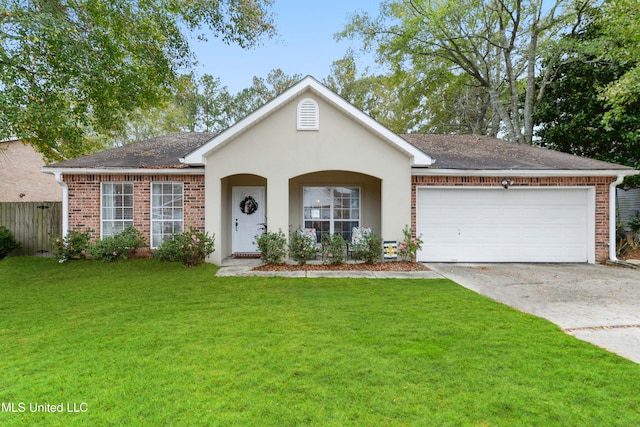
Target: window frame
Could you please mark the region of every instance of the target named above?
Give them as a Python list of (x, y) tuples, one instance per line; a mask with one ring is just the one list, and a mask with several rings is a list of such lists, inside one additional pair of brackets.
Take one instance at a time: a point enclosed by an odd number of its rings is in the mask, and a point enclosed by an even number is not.
[[(338, 231), (348, 243), (351, 241), (353, 227), (362, 227), (362, 213), (363, 191), (361, 186), (355, 185), (302, 185), (302, 222), (305, 228), (317, 228), (312, 226), (314, 222), (329, 222), (329, 231), (316, 229), (317, 242), (321, 242), (322, 234), (336, 234), (336, 223), (357, 223), (357, 225), (352, 225), (346, 230)], [(335, 189), (343, 188), (351, 190), (358, 190), (358, 195), (357, 218), (352, 218), (350, 213), (350, 218), (336, 218), (336, 204)], [(328, 189), (330, 194), (329, 218), (322, 218), (322, 208), (305, 205), (305, 194), (308, 189), (320, 189), (318, 190)], [(307, 209), (311, 210), (320, 209), (318, 218), (306, 218), (306, 213)], [(349, 207), (348, 210), (353, 210), (353, 207)]]
[[(150, 248), (157, 249), (167, 237), (176, 233), (180, 233), (184, 232), (184, 182), (178, 181), (153, 181), (151, 183), (150, 218)], [(175, 199), (171, 199), (171, 206), (166, 206), (166, 203), (163, 201), (161, 206), (155, 207), (155, 199), (159, 196), (163, 199), (167, 196), (176, 196), (173, 190), (175, 186), (179, 186), (181, 191), (180, 194), (180, 206), (175, 206)], [(171, 218), (163, 218), (163, 212), (156, 212), (156, 209), (168, 209), (171, 213)], [(171, 224), (172, 228), (171, 233), (164, 232), (164, 224)], [(164, 187), (170, 185), (172, 189), (171, 194), (165, 193)], [(156, 224), (160, 224), (161, 232), (157, 234), (154, 229)], [(160, 194), (157, 193), (156, 186), (162, 186), (163, 190)], [(181, 218), (175, 218), (175, 214), (178, 210), (181, 214)], [(156, 238), (161, 239), (156, 243)], [(180, 226), (176, 228), (176, 224), (180, 224)]]
[[(129, 181), (108, 181), (106, 182), (101, 182), (100, 189), (100, 238), (110, 237), (130, 226), (134, 226), (135, 212), (135, 204), (134, 183)], [(122, 230), (114, 233), (105, 233), (106, 223), (112, 224), (111, 231), (113, 231), (113, 224), (119, 223), (122, 224)], [(125, 206), (124, 203), (119, 207), (114, 201), (114, 196), (122, 197), (123, 203), (129, 195), (132, 204), (129, 206)], [(122, 209), (122, 216), (125, 217), (125, 209), (130, 210), (131, 214), (131, 218), (117, 218), (116, 209)], [(121, 186), (122, 193), (112, 192), (107, 194), (105, 189), (108, 185), (112, 190), (117, 186)], [(113, 209), (112, 218), (105, 218), (105, 209)], [(105, 206), (105, 196), (110, 196), (112, 201), (112, 206)], [(124, 190), (125, 186), (130, 186), (130, 193)]]

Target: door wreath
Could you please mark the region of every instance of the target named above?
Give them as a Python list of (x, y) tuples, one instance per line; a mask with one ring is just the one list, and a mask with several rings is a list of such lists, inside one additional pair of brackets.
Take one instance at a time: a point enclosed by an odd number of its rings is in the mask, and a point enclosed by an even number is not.
[(250, 215), (256, 212), (258, 208), (258, 204), (252, 196), (247, 196), (241, 201), (239, 206), (242, 213), (247, 214), (245, 215)]

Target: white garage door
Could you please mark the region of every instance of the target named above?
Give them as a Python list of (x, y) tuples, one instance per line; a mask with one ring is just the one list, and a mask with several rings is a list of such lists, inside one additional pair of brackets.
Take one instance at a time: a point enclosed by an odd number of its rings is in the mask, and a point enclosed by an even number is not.
[(417, 254), (418, 261), (447, 262), (594, 262), (595, 255), (594, 242), (594, 192), (588, 188), (511, 188), (507, 189), (499, 188), (419, 188), (417, 195), (417, 229), (424, 242), (422, 250)]

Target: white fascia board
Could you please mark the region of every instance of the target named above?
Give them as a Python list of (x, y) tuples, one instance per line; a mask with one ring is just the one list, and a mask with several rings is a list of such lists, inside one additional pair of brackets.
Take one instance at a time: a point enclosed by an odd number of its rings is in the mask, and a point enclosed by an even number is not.
[(385, 139), (412, 158), (412, 165), (419, 166), (430, 166), (433, 162), (430, 156), (415, 147), (349, 103), (312, 77), (308, 76), (283, 93), (215, 137), (210, 141), (187, 155), (180, 161), (190, 165), (206, 165), (206, 156), (243, 132), (248, 128), (263, 120), (298, 96), (303, 92), (309, 89), (332, 104), (337, 108), (349, 115), (362, 124)]
[(640, 174), (640, 170), (513, 170), (509, 169), (503, 170), (475, 170), (453, 169), (412, 168), (412, 175), (417, 176), (485, 176), (493, 177), (497, 176), (520, 177), (576, 177), (599, 176), (630, 176)]
[(66, 175), (152, 175), (204, 175), (204, 168), (164, 168), (160, 169), (146, 168), (70, 168), (57, 168), (43, 167), (39, 170), (44, 173), (54, 174), (59, 173)]

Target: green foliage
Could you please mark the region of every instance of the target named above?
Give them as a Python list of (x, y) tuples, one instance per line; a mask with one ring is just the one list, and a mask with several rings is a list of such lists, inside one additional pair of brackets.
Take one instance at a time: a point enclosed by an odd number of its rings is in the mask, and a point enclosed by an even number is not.
[(640, 216), (635, 216), (628, 221), (628, 225), (631, 231), (635, 233), (640, 233)]
[[(567, 38), (567, 43), (572, 49), (566, 53), (564, 62), (553, 69), (556, 79), (546, 87), (545, 93), (533, 113), (540, 146), (573, 154), (626, 165), (636, 168), (640, 167), (640, 117), (637, 112), (640, 107), (640, 98), (626, 105), (625, 113), (621, 109), (613, 115), (611, 106), (602, 93), (603, 88), (613, 84), (629, 71), (633, 64), (617, 59), (603, 57), (604, 47), (602, 37), (608, 30), (597, 21), (591, 25), (578, 37)], [(623, 185), (634, 187), (640, 180), (635, 177), (628, 177)]]
[(88, 252), (94, 260), (106, 261), (116, 261), (122, 259), (126, 259), (134, 256), (138, 249), (146, 246), (144, 235), (138, 230), (131, 226), (124, 229), (123, 231), (112, 236), (106, 237), (89, 246)]
[(192, 67), (193, 55), (189, 48), (190, 30), (210, 31), (228, 43), (236, 43), (243, 47), (256, 45), (262, 36), (273, 36), (274, 28), (268, 11), (270, 0), (247, 1), (140, 2), (128, 0), (56, 2), (5, 0), (0, 7), (0, 138), (15, 137), (32, 144), (49, 159), (54, 160), (76, 156), (98, 148), (102, 140), (123, 129), (128, 115), (136, 110), (159, 106), (177, 78), (176, 69)]
[(341, 234), (322, 234), (322, 246), (323, 258), (326, 263), (333, 265), (343, 264), (346, 259), (346, 243)]
[(68, 260), (73, 260), (86, 259), (90, 247), (91, 235), (94, 231), (90, 229), (88, 229), (83, 232), (73, 230), (68, 232), (67, 235), (62, 238), (58, 237), (52, 237), (53, 251), (54, 257), (60, 261), (58, 262), (64, 262)]
[(363, 233), (361, 240), (353, 246), (353, 253), (355, 258), (363, 261), (367, 264), (372, 264), (381, 260), (383, 241), (381, 237), (372, 232), (368, 233)]
[(174, 234), (172, 238), (164, 240), (160, 247), (155, 251), (154, 256), (162, 261), (175, 262), (180, 262), (189, 267), (197, 266), (203, 263), (207, 257), (215, 251), (215, 240), (214, 236), (210, 236), (206, 233), (199, 232), (191, 226), (190, 230), (183, 233)]
[(316, 242), (313, 235), (304, 234), (303, 230), (298, 230), (292, 233), (289, 244), (289, 255), (300, 265), (306, 264), (307, 261), (315, 258), (316, 250)]
[(287, 253), (286, 250), (287, 243), (286, 238), (283, 232), (280, 230), (277, 232), (267, 232), (255, 237), (255, 241), (261, 253), (261, 259), (263, 263), (279, 265), (285, 262)]
[(12, 251), (20, 247), (22, 245), (18, 242), (17, 242), (12, 232), (4, 226), (0, 226), (0, 259), (2, 259), (8, 255)]
[(407, 226), (403, 230), (403, 234), (404, 238), (398, 245), (398, 253), (401, 259), (410, 261), (414, 261), (416, 256), (417, 251), (421, 249), (423, 242), (421, 237), (414, 237), (413, 234), (412, 229)]
[[(345, 29), (337, 37), (362, 38), (364, 51), (376, 53), (378, 62), (390, 68), (393, 73), (411, 76), (411, 81), (397, 86), (398, 90), (413, 87), (424, 88), (416, 91), (419, 101), (415, 108), (426, 106), (429, 119), (439, 126), (452, 125), (451, 131), (464, 129), (496, 135), (500, 129), (511, 142), (531, 143), (533, 134), (532, 109), (539, 92), (534, 83), (537, 76), (546, 82), (554, 75), (545, 73), (545, 66), (558, 60), (560, 56), (551, 41), (557, 39), (559, 34), (569, 32), (582, 21), (582, 13), (596, 0), (588, 0), (578, 6), (573, 3), (559, 0), (555, 7), (543, 8), (538, 0), (517, 1), (509, 0), (496, 2), (479, 0), (404, 1), (388, 0), (381, 4), (379, 17), (372, 17), (365, 13), (354, 14)], [(546, 65), (539, 64), (539, 58), (546, 53)], [(428, 89), (433, 81), (437, 82), (433, 91)]]

